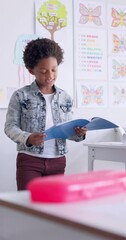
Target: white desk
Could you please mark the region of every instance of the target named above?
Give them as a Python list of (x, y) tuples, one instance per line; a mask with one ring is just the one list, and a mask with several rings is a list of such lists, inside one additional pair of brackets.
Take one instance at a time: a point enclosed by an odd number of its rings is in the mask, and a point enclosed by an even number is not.
[(99, 142), (97, 143), (88, 143), (84, 144), (84, 146), (88, 146), (88, 169), (89, 171), (93, 170), (94, 161), (96, 160), (100, 160), (118, 162), (123, 162), (125, 165), (126, 167), (126, 145), (121, 142)]
[(20, 192), (10, 193), (6, 193), (0, 194), (0, 240), (67, 240), (119, 240), (126, 239), (126, 193), (121, 194), (89, 201), (83, 201), (74, 203), (56, 204), (39, 204), (31, 203), (28, 191), (22, 191)]

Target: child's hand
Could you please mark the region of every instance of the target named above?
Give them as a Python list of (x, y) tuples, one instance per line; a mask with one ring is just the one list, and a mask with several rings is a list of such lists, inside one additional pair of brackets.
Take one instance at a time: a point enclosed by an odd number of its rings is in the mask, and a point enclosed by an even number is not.
[(75, 133), (76, 131), (77, 136), (81, 137), (86, 135), (87, 129), (86, 127), (79, 127), (79, 126), (75, 128)]
[(28, 138), (26, 144), (27, 146), (30, 145), (38, 146), (44, 143), (44, 139), (46, 136), (46, 134), (42, 133), (34, 132), (36, 133), (32, 133)]

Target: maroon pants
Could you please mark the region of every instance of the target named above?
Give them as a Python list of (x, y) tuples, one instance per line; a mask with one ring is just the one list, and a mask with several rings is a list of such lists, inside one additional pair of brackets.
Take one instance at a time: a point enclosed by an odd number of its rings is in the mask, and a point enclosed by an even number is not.
[(60, 174), (64, 174), (66, 165), (66, 157), (64, 156), (57, 158), (41, 158), (32, 156), (22, 153), (18, 153), (17, 158), (17, 169), (16, 173), (17, 187), (18, 190), (25, 190), (29, 181), (37, 177), (44, 176)]

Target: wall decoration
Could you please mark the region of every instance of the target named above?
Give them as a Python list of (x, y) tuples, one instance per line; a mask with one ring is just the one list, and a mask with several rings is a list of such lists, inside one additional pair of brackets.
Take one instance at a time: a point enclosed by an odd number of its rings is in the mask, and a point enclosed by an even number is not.
[(74, 56), (73, 47), (73, 27), (74, 29), (73, 22), (73, 1), (71, 0), (36, 0), (35, 3), (35, 11), (36, 17), (35, 15), (36, 23), (36, 34), (41, 35), (44, 37), (51, 39), (55, 41), (60, 45), (64, 52), (64, 61), (59, 67), (58, 74), (58, 78), (57, 85), (61, 88), (66, 89), (64, 90), (68, 91), (68, 87), (67, 84), (64, 84), (64, 79), (66, 82), (68, 78), (71, 88), (69, 89), (69, 93), (73, 98), (74, 96), (74, 92), (73, 61)]
[(109, 106), (112, 107), (123, 107), (126, 102), (126, 6), (121, 4), (116, 5), (110, 4), (108, 4), (107, 13), (108, 11), (108, 75), (109, 85), (108, 91), (109, 95)]
[(121, 10), (117, 10), (114, 8), (112, 8), (111, 11), (112, 21), (111, 26), (115, 28), (121, 26), (126, 26), (126, 12), (124, 12)]
[(99, 82), (95, 82), (94, 84), (91, 82), (87, 82), (79, 81), (77, 85), (77, 103), (78, 107), (97, 107), (95, 108), (102, 107), (106, 107), (107, 91), (107, 86), (106, 88), (105, 83), (100, 84)]
[(82, 24), (86, 24), (87, 22), (96, 24), (98, 26), (102, 25), (102, 22), (100, 17), (101, 15), (101, 6), (97, 6), (93, 9), (92, 7), (87, 8), (83, 3), (80, 3), (79, 6), (79, 11), (81, 16), (80, 17), (79, 23)]
[(106, 61), (107, 57), (106, 52), (107, 52), (106, 39), (106, 35), (104, 30), (99, 31), (95, 29), (83, 29), (81, 28), (76, 30), (76, 33), (75, 40), (77, 48), (75, 48), (75, 56), (76, 76), (77, 78), (82, 80), (87, 78), (94, 81), (99, 79), (100, 80), (105, 80), (106, 77), (105, 77), (107, 69), (107, 65)]
[(120, 30), (116, 31), (110, 30), (108, 33), (108, 39), (109, 37), (108, 46), (109, 55), (117, 56), (122, 55), (120, 56), (125, 56), (126, 54), (126, 31), (118, 31)]
[[(51, 1), (44, 1), (46, 2), (41, 1), (41, 5), (37, 12), (37, 19), (41, 26), (47, 30), (50, 34), (50, 37), (53, 41), (54, 39), (54, 35), (56, 31), (63, 30), (61, 29), (67, 26), (67, 12), (65, 4), (64, 4), (60, 1), (55, 1), (49, 0)], [(36, 3), (37, 5), (37, 2)]]
[(120, 85), (116, 83), (112, 84), (110, 84), (110, 90), (112, 94), (111, 93), (110, 100), (110, 104), (112, 107), (116, 107), (120, 108), (121, 107), (125, 107), (126, 105), (126, 84), (120, 83)]
[(74, 0), (74, 6), (75, 12), (74, 27), (75, 51), (74, 56), (75, 56), (74, 60), (75, 70), (75, 76), (77, 88), (77, 107), (105, 107), (107, 102), (107, 98), (106, 94), (107, 86), (105, 88), (105, 81), (107, 83), (106, 74), (107, 76), (107, 33), (106, 28), (105, 7), (104, 3), (95, 1)]
[(26, 68), (25, 67), (23, 60), (23, 52), (28, 42), (35, 39), (39, 38), (40, 36), (36, 34), (27, 34), (19, 36), (16, 42), (14, 52), (14, 64), (18, 65), (17, 66), (18, 83), (18, 87), (23, 87), (24, 85), (31, 84), (31, 83), (34, 79), (34, 76), (30, 74)]

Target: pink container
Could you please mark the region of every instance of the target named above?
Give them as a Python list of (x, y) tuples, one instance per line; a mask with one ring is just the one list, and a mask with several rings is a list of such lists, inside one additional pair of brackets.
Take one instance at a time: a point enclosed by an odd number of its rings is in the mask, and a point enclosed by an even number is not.
[(94, 171), (86, 173), (81, 174), (65, 175), (56, 175), (44, 177), (40, 177), (30, 181), (27, 187), (31, 194), (31, 200), (34, 202), (58, 203), (65, 202), (72, 202), (84, 200), (92, 199), (108, 195), (110, 195), (124, 191), (126, 191), (126, 172), (109, 171), (105, 170), (106, 171)]

